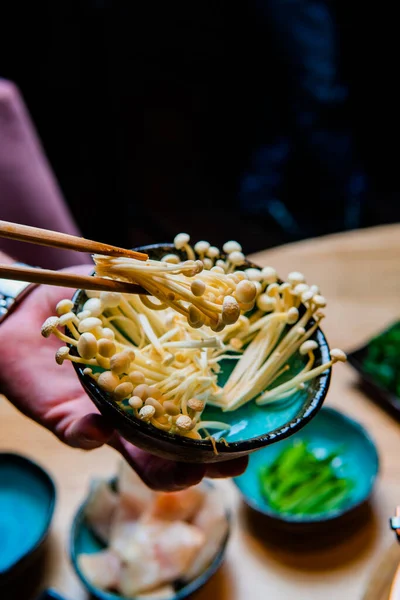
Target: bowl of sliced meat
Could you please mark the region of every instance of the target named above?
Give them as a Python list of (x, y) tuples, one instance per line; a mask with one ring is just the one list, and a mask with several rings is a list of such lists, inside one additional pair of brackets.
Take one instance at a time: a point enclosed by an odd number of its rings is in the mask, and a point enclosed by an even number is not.
[(199, 484), (178, 492), (156, 492), (148, 488), (126, 462), (122, 462), (116, 476), (112, 479), (93, 479), (88, 495), (78, 509), (73, 521), (70, 538), (70, 555), (73, 566), (82, 584), (92, 596), (101, 600), (109, 600), (157, 598), (157, 600), (181, 600), (188, 597), (205, 584), (214, 574), (223, 562), (230, 531), (230, 512), (222, 489), (212, 481), (204, 480)]

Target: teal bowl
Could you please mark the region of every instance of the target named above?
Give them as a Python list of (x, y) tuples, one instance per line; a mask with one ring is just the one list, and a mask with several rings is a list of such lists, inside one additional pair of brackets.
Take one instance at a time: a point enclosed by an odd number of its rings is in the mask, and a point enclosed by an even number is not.
[[(369, 434), (357, 421), (330, 407), (323, 407), (315, 419), (298, 432), (289, 440), (283, 440), (272, 446), (263, 449), (250, 457), (249, 464), (244, 474), (233, 479), (244, 501), (250, 509), (261, 514), (266, 518), (268, 526), (289, 531), (312, 532), (331, 524), (336, 528), (340, 520), (350, 522), (370, 499), (379, 470), (379, 456), (374, 442)], [(348, 498), (341, 508), (313, 515), (293, 515), (281, 513), (270, 507), (261, 492), (259, 481), (260, 468), (270, 465), (285, 447), (293, 443), (296, 439), (308, 442), (311, 449), (326, 454), (340, 447), (341, 465), (337, 468), (340, 475), (351, 478), (354, 482), (354, 487), (349, 493)]]
[(11, 453), (0, 453), (0, 584), (7, 584), (16, 577), (38, 557), (49, 532), (56, 502), (56, 491), (54, 483), (48, 473), (37, 464), (22, 455)]
[[(82, 386), (97, 408), (121, 435), (130, 442), (144, 450), (165, 459), (194, 463), (209, 463), (239, 458), (292, 435), (303, 427), (316, 416), (324, 401), (328, 391), (331, 377), (331, 368), (314, 379), (302, 390), (293, 395), (289, 401), (266, 407), (250, 402), (235, 411), (223, 412), (218, 407), (206, 406), (203, 414), (204, 420), (213, 420), (222, 421), (230, 425), (230, 431), (220, 431), (214, 435), (218, 452), (216, 453), (209, 440), (196, 440), (162, 431), (145, 422), (138, 419), (116, 403), (109, 394), (100, 389), (92, 378), (84, 374), (84, 364), (72, 363)], [(321, 365), (331, 360), (328, 343), (321, 329), (317, 328), (312, 338), (318, 343), (318, 348), (315, 352), (315, 367)], [(175, 251), (173, 245), (163, 244), (135, 248), (135, 250), (147, 253), (151, 258), (160, 259), (167, 253)], [(233, 361), (221, 361), (221, 371), (218, 382), (222, 387), (233, 368)], [(87, 298), (84, 290), (78, 290), (73, 297), (74, 312), (80, 312)], [(299, 372), (305, 365), (297, 356), (292, 362), (293, 372)], [(258, 266), (247, 261), (245, 267)], [(224, 439), (228, 444), (224, 443), (220, 438)]]
[[(74, 517), (70, 533), (69, 548), (70, 559), (73, 567), (79, 579), (88, 592), (94, 598), (98, 600), (135, 600), (135, 598), (127, 598), (119, 594), (102, 590), (96, 587), (87, 579), (79, 565), (78, 558), (80, 554), (85, 553), (89, 554), (98, 552), (104, 549), (105, 545), (98, 538), (92, 530), (87, 522), (85, 517), (86, 499), (79, 507)], [(197, 577), (188, 583), (182, 584), (176, 581), (175, 588), (175, 595), (167, 600), (183, 600), (189, 597), (205, 585), (221, 566), (224, 560), (227, 545), (229, 540), (230, 534), (231, 514), (227, 508), (228, 532), (224, 539), (218, 552), (208, 567)], [(207, 481), (207, 485), (213, 486), (212, 482)]]

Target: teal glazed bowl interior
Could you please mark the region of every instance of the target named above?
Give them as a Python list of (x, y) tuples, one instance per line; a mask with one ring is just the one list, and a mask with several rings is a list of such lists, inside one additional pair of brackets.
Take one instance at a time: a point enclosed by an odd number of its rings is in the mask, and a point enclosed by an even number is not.
[[(218, 432), (213, 436), (217, 442), (217, 454), (209, 440), (195, 440), (159, 430), (127, 413), (114, 402), (110, 395), (101, 390), (91, 378), (83, 374), (84, 366), (77, 363), (73, 363), (81, 384), (98, 409), (122, 436), (140, 448), (166, 459), (200, 463), (208, 463), (238, 458), (290, 436), (307, 424), (317, 414), (323, 403), (329, 388), (331, 373), (331, 369), (327, 369), (324, 373), (309, 382), (304, 390), (300, 390), (288, 401), (266, 407), (250, 402), (235, 411), (223, 412), (217, 407), (207, 406), (203, 413), (204, 419), (223, 421), (231, 426), (230, 430)], [(315, 367), (330, 361), (329, 346), (322, 331), (319, 327), (312, 337), (318, 344), (318, 348), (315, 352)], [(134, 249), (146, 253), (153, 259), (161, 259), (164, 255), (173, 251), (179, 254), (171, 244), (157, 244)], [(221, 372), (218, 379), (219, 385), (223, 385), (233, 367), (233, 361), (221, 361)], [(73, 296), (74, 312), (80, 312), (87, 298), (84, 290), (79, 290)], [(292, 363), (295, 370), (300, 370), (304, 364), (298, 359), (298, 364)], [(243, 268), (258, 266), (248, 261)], [(188, 258), (180, 251), (181, 259)], [(223, 438), (227, 441), (228, 445), (218, 439)]]
[[(244, 501), (251, 509), (266, 516), (270, 524), (292, 530), (299, 529), (314, 530), (331, 522), (336, 524), (337, 520), (348, 515), (351, 516), (370, 499), (379, 469), (379, 456), (375, 445), (369, 434), (359, 423), (335, 409), (328, 407), (323, 407), (315, 418), (289, 440), (283, 440), (274, 445), (263, 449), (250, 457), (249, 464), (244, 474), (233, 479)], [(259, 477), (260, 469), (271, 464), (285, 447), (292, 443), (297, 439), (307, 441), (311, 448), (324, 454), (339, 449), (342, 464), (338, 469), (338, 474), (353, 479), (354, 487), (349, 493), (348, 500), (341, 508), (324, 513), (320, 513), (313, 515), (295, 515), (283, 514), (271, 508), (261, 492)]]
[[(78, 509), (74, 517), (70, 533), (70, 542), (69, 549), (71, 562), (74, 569), (81, 582), (92, 596), (100, 600), (125, 600), (124, 596), (96, 588), (87, 578), (79, 567), (78, 558), (81, 553), (95, 553), (104, 549), (104, 545), (93, 532), (85, 518), (85, 511), (87, 500), (85, 500)], [(175, 589), (175, 595), (170, 600), (182, 600), (189, 597), (206, 584), (221, 566), (224, 560), (226, 549), (230, 535), (230, 525), (231, 517), (229, 511), (227, 511), (227, 516), (229, 524), (228, 532), (218, 552), (213, 560), (203, 573), (190, 582), (184, 585), (176, 584)], [(129, 600), (135, 600), (130, 597)]]
[(49, 475), (39, 465), (19, 454), (7, 453), (0, 453), (0, 583), (7, 583), (14, 577), (20, 574), (38, 555), (49, 532), (55, 506), (56, 492), (54, 483)]

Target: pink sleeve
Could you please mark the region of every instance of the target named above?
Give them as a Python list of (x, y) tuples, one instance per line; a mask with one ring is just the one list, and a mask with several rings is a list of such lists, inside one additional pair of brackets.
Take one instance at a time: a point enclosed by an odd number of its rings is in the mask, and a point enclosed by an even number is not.
[[(0, 219), (77, 235), (81, 235), (78, 227), (62, 195), (18, 88), (11, 82), (0, 79)], [(56, 269), (79, 264), (92, 264), (91, 258), (88, 254), (56, 249), (0, 238), (0, 249), (18, 260), (34, 266)]]

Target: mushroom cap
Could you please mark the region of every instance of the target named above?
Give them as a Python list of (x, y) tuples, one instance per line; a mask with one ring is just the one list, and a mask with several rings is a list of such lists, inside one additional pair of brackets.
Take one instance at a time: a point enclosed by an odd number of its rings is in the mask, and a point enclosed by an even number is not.
[(346, 362), (347, 360), (347, 355), (341, 349), (335, 348), (330, 351), (331, 358), (335, 360), (335, 361)]
[(228, 255), (235, 251), (240, 252), (242, 251), (242, 247), (237, 241), (231, 240), (226, 242), (225, 242), (223, 246), (223, 251)]
[(66, 346), (64, 346), (59, 348), (56, 352), (55, 358), (57, 363), (61, 365), (69, 356), (69, 348)]
[(174, 241), (174, 245), (177, 249), (181, 249), (182, 248), (187, 244), (188, 244), (190, 240), (190, 236), (186, 233), (180, 233), (175, 236)]
[(175, 425), (180, 429), (184, 431), (189, 431), (193, 429), (195, 425), (194, 421), (189, 417), (189, 416), (181, 414), (183, 415), (178, 416), (175, 422)]
[(144, 405), (139, 411), (139, 415), (142, 420), (149, 420), (154, 416), (156, 411), (155, 410), (154, 406), (150, 405)]
[(46, 319), (41, 328), (41, 335), (46, 338), (48, 338), (53, 332), (57, 327), (59, 323), (59, 317), (53, 316), (50, 317)]

